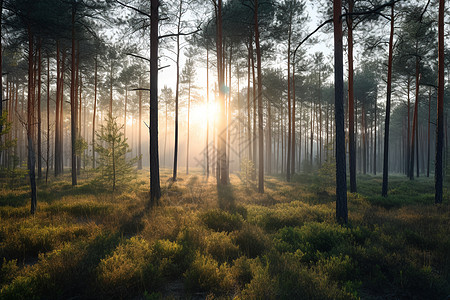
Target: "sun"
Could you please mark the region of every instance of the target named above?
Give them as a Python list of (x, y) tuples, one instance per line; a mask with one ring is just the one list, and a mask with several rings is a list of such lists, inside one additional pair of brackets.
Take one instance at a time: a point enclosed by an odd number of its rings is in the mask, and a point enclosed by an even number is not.
[(208, 122), (206, 121), (209, 121), (210, 127), (212, 123), (216, 118), (218, 113), (217, 106), (215, 102), (210, 102), (208, 105), (205, 100), (200, 102), (195, 104), (196, 105), (191, 106), (190, 118), (190, 122), (195, 123), (202, 127), (206, 127)]

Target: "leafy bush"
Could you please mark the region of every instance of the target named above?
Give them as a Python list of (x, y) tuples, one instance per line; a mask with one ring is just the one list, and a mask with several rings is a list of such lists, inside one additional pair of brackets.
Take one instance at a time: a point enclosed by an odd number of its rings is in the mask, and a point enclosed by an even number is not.
[(150, 260), (151, 264), (155, 266), (163, 277), (175, 277), (184, 272), (188, 268), (190, 264), (193, 259), (192, 250), (186, 244), (184, 245), (166, 240), (158, 240), (152, 247), (151, 252), (151, 256)]
[(359, 278), (358, 269), (355, 264), (352, 260), (348, 255), (340, 255), (338, 256), (331, 256), (327, 258), (322, 259), (317, 262), (317, 271), (320, 273), (325, 274), (332, 280), (340, 282), (344, 282), (354, 280)]
[(254, 268), (253, 273), (253, 277), (250, 283), (246, 284), (244, 289), (242, 291), (242, 299), (277, 299), (277, 283), (275, 279), (270, 275), (269, 270), (267, 266), (262, 266), (261, 264), (257, 264)]
[(83, 237), (87, 237), (91, 232), (89, 226), (72, 225), (46, 226), (39, 226), (36, 221), (31, 220), (20, 224), (16, 224), (9, 226), (2, 227), (0, 230), (5, 237), (0, 244), (0, 253), (7, 257), (24, 259), (28, 256), (36, 256), (40, 253), (48, 252), (61, 246), (63, 243)]
[(226, 211), (216, 209), (210, 210), (200, 215), (200, 218), (205, 225), (209, 228), (216, 231), (221, 232), (221, 231), (230, 232), (235, 230), (239, 230), (242, 226), (243, 220), (242, 216), (238, 214), (232, 214)]
[(218, 262), (209, 256), (203, 255), (198, 252), (197, 253), (196, 257), (189, 269), (184, 273), (185, 285), (188, 291), (192, 292), (203, 291), (207, 291), (219, 294), (225, 293), (231, 289), (233, 284), (230, 274), (230, 268), (225, 264), (219, 266)]
[(158, 277), (154, 267), (149, 263), (151, 252), (149, 244), (145, 240), (133, 237), (117, 247), (115, 251), (109, 256), (101, 260), (97, 268), (98, 276), (98, 284), (103, 293), (123, 297), (138, 287), (146, 286), (150, 285), (154, 286)]
[(335, 225), (324, 223), (308, 223), (300, 228), (296, 227), (286, 227), (280, 230), (275, 236), (274, 241), (276, 249), (282, 252), (293, 252), (299, 249), (304, 253), (303, 260), (307, 262), (312, 261), (316, 261), (323, 257), (326, 257), (333, 254), (338, 254), (345, 250), (353, 243), (353, 237), (350, 230), (335, 224)]
[(206, 250), (212, 257), (220, 262), (226, 262), (234, 259), (238, 257), (239, 251), (239, 247), (234, 244), (229, 234), (225, 232), (214, 232), (206, 238)]
[(12, 260), (8, 261), (4, 258), (3, 257), (3, 262), (0, 271), (0, 287), (6, 284), (7, 284), (11, 283), (14, 278), (19, 274), (19, 268), (17, 265), (17, 259)]
[(254, 225), (249, 224), (245, 224), (241, 230), (233, 233), (233, 240), (239, 247), (242, 253), (248, 257), (253, 258), (259, 256), (265, 252), (269, 248), (270, 244), (270, 240), (265, 234), (262, 229)]
[(241, 256), (234, 261), (231, 269), (231, 273), (234, 281), (242, 288), (243, 287), (251, 281), (253, 277), (252, 269), (252, 265), (254, 260), (248, 258), (244, 256)]

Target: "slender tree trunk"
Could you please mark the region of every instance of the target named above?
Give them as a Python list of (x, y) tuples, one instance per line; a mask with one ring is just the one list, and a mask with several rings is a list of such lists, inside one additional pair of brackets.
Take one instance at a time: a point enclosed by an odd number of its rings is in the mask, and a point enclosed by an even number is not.
[(37, 207), (37, 192), (35, 174), (35, 158), (34, 143), (33, 139), (34, 135), (34, 120), (33, 116), (34, 106), (34, 88), (33, 79), (34, 75), (33, 66), (33, 54), (34, 50), (33, 39), (33, 35), (31, 31), (31, 27), (29, 24), (28, 27), (28, 87), (27, 128), (28, 152), (28, 166), (30, 182), (31, 194), (31, 214), (34, 215)]
[(387, 86), (386, 99), (386, 115), (384, 123), (384, 139), (383, 174), (383, 183), (381, 193), (382, 197), (387, 197), (388, 185), (389, 159), (389, 129), (391, 117), (391, 105), (392, 83), (392, 54), (393, 50), (394, 30), (394, 4), (391, 7), (391, 29), (389, 37), (389, 47), (388, 70)]
[(253, 51), (253, 44), (251, 48), (251, 52), (252, 71), (253, 85), (253, 91), (252, 95), (253, 99), (253, 162), (255, 170), (252, 174), (252, 179), (256, 181), (256, 171), (257, 165), (256, 161), (257, 157), (257, 121), (256, 123), (257, 117), (257, 84), (255, 70), (255, 65)]
[(47, 144), (46, 165), (46, 173), (45, 178), (47, 184), (48, 181), (49, 166), (50, 156), (50, 58), (51, 57), (47, 56), (47, 105)]
[(158, 143), (158, 44), (159, 0), (151, 0), (151, 16), (150, 49), (150, 207), (158, 203), (161, 196), (160, 183), (159, 166)]
[(374, 136), (373, 153), (373, 174), (376, 175), (377, 171), (377, 105), (375, 102), (374, 107), (374, 129)]
[(55, 120), (55, 138), (54, 143), (55, 141), (54, 160), (55, 164), (54, 169), (54, 173), (55, 177), (60, 174), (60, 152), (59, 148), (60, 144), (60, 128), (59, 124), (60, 114), (60, 98), (61, 80), (60, 56), (59, 41), (56, 41), (56, 51), (57, 73), (57, 86), (56, 97)]
[(431, 137), (430, 130), (431, 112), (431, 86), (429, 89), (429, 103), (428, 112), (427, 137), (427, 177), (429, 177), (430, 171), (430, 135)]
[(186, 159), (186, 175), (190, 174), (189, 173), (189, 143), (190, 125), (190, 95), (191, 83), (189, 79), (188, 88), (188, 101), (187, 120), (187, 140)]
[(262, 70), (260, 44), (259, 35), (258, 12), (258, 0), (255, 0), (255, 10), (254, 14), (255, 22), (255, 40), (257, 63), (258, 67), (257, 71), (258, 75), (258, 139), (259, 147), (258, 182), (258, 193), (264, 193), (264, 144), (263, 121), (263, 115), (262, 92)]
[(292, 28), (292, 12), (290, 12), (289, 30), (288, 35), (288, 39), (287, 62), (287, 68), (288, 72), (287, 77), (287, 83), (288, 117), (288, 137), (287, 142), (286, 173), (286, 180), (289, 182), (291, 179), (291, 155), (292, 145), (291, 147), (292, 141), (292, 123), (291, 100), (291, 81), (290, 83), (291, 77), (290, 72), (291, 64), (290, 60)]
[(207, 46), (206, 71), (206, 92), (207, 96), (206, 98), (207, 116), (206, 137), (206, 178), (208, 181), (209, 175), (209, 125), (209, 49)]
[(442, 162), (444, 135), (444, 86), (445, 85), (444, 78), (444, 10), (445, 0), (439, 0), (438, 38), (438, 87), (437, 110), (436, 144), (435, 171), (435, 203), (437, 204), (442, 203), (443, 193), (443, 160)]
[[(142, 91), (140, 90), (138, 91), (139, 105), (139, 116), (138, 135), (138, 154), (139, 158), (138, 163), (138, 170), (141, 170), (142, 168), (142, 153), (141, 149), (142, 129)], [(142, 86), (142, 81), (140, 77), (139, 81), (139, 85)]]
[(411, 151), (411, 147), (410, 149), (411, 141), (411, 137), (410, 132), (411, 134), (410, 125), (411, 124), (410, 117), (410, 88), (411, 80), (408, 76), (407, 89), (407, 105), (408, 109), (407, 120), (407, 159), (406, 163), (407, 169), (407, 176), (409, 177), (412, 172), (411, 167), (410, 169)]
[(335, 113), (336, 135), (336, 218), (339, 223), (343, 224), (347, 224), (348, 220), (347, 199), (346, 166), (345, 140), (344, 123), (343, 90), (343, 56), (342, 33), (342, 22), (341, 20), (342, 0), (334, 0), (333, 4), (334, 38), (334, 43), (335, 47), (334, 51), (335, 65)]
[(223, 44), (222, 21), (222, 0), (218, 0), (217, 11), (217, 38), (216, 42), (217, 46), (218, 75), (219, 97), (220, 112), (219, 119), (219, 127), (218, 150), (218, 158), (220, 161), (220, 184), (227, 185), (229, 181), (229, 176), (226, 161), (226, 155), (227, 157), (226, 148), (226, 127), (225, 129), (226, 121), (225, 99), (224, 94), (224, 76), (223, 53)]
[(251, 68), (250, 59), (252, 43), (252, 39), (251, 37), (249, 42), (248, 49), (248, 57), (247, 61), (248, 71), (247, 76), (248, 74), (247, 91), (247, 124), (248, 144), (248, 160), (252, 162), (252, 148), (251, 127), (251, 110), (250, 99), (251, 101), (250, 94), (250, 86)]
[[(417, 128), (418, 112), (419, 92), (420, 76), (419, 63), (419, 59), (420, 58), (416, 57), (416, 80), (415, 101), (414, 110), (413, 123), (412, 136), (411, 143), (411, 147), (410, 168), (410, 172), (409, 176), (410, 180), (414, 180), (414, 158), (415, 152), (414, 154), (415, 149), (414, 149), (416, 141), (415, 140)], [(417, 41), (416, 43), (416, 49), (417, 47)]]
[[(355, 133), (354, 124), (354, 102), (353, 79), (353, 21), (351, 16), (347, 17), (348, 37), (348, 65), (349, 69), (348, 80), (348, 99), (349, 121), (349, 160), (350, 182), (350, 192), (355, 193), (357, 192), (356, 179), (356, 165), (355, 138), (354, 131)], [(349, 6), (349, 13), (351, 14), (353, 11), (353, 0), (349, 0), (348, 4)]]
[[(77, 145), (81, 139), (81, 121), (82, 113), (81, 115), (82, 101), (82, 84), (81, 71), (79, 66), (80, 62), (79, 40), (77, 44), (78, 52), (77, 50), (76, 71), (77, 75), (75, 76), (77, 77), (76, 81), (75, 90), (75, 94), (78, 100), (77, 103), (78, 107), (76, 109), (78, 110), (77, 115)], [(80, 175), (81, 169), (81, 148), (77, 148), (79, 149), (76, 149), (77, 159), (77, 175)], [(78, 91), (79, 88), (79, 93)]]
[[(179, 83), (180, 73), (179, 69), (180, 59), (180, 38), (178, 34), (176, 38), (177, 43), (176, 54), (176, 78), (175, 101), (175, 130), (174, 152), (173, 175), (173, 181), (177, 181), (177, 172), (178, 152), (178, 128), (179, 118), (178, 114), (179, 98)], [(181, 17), (182, 1), (180, 1), (179, 11), (179, 15), (177, 27), (177, 32), (179, 33), (181, 29)]]
[(38, 82), (37, 89), (38, 87), (37, 96), (37, 113), (38, 117), (37, 126), (38, 126), (37, 133), (37, 147), (38, 152), (37, 159), (38, 157), (37, 166), (38, 174), (38, 178), (42, 178), (42, 158), (41, 137), (42, 133), (41, 132), (41, 82), (42, 84), (41, 77), (42, 66), (41, 59), (41, 40), (39, 39), (37, 52), (38, 50), (38, 59), (37, 63), (38, 67)]
[(98, 58), (96, 54), (95, 58), (94, 83), (94, 105), (93, 112), (92, 131), (92, 149), (93, 169), (97, 168), (96, 167), (95, 144), (95, 124), (96, 118), (97, 98), (98, 70)]
[(77, 185), (77, 175), (76, 171), (77, 163), (76, 149), (77, 131), (77, 114), (76, 79), (76, 66), (75, 61), (76, 57), (75, 38), (75, 20), (76, 8), (74, 3), (72, 9), (72, 39), (71, 62), (71, 89), (70, 93), (71, 113), (71, 143), (72, 141), (71, 149), (72, 183), (73, 186)]

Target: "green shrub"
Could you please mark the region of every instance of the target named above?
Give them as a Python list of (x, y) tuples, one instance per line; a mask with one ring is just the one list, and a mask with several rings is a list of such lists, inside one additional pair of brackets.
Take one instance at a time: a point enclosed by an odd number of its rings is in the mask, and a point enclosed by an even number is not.
[(200, 215), (200, 218), (207, 227), (211, 229), (219, 232), (223, 231), (227, 232), (231, 232), (235, 230), (239, 230), (242, 226), (243, 220), (242, 216), (238, 214), (232, 214), (226, 211), (215, 209), (206, 212)]
[(322, 259), (317, 262), (317, 269), (318, 273), (326, 274), (330, 279), (338, 282), (342, 282), (351, 281), (359, 278), (358, 269), (355, 265), (351, 258), (347, 255), (340, 255), (338, 256), (331, 256), (327, 258)]
[(239, 247), (234, 244), (229, 234), (225, 232), (214, 232), (206, 238), (206, 250), (212, 257), (220, 262), (226, 262), (234, 259), (238, 257), (239, 251)]
[(225, 264), (219, 266), (218, 262), (209, 256), (203, 255), (198, 252), (189, 269), (184, 273), (185, 285), (188, 291), (193, 292), (203, 291), (212, 292), (216, 294), (221, 294), (225, 293), (231, 289), (233, 284), (231, 276), (230, 268)]
[(265, 267), (261, 265), (255, 265), (253, 272), (253, 277), (249, 283), (245, 285), (245, 287), (242, 291), (242, 299), (277, 299), (277, 284), (276, 280), (269, 274), (269, 270), (267, 266)]
[(0, 271), (0, 287), (6, 284), (7, 284), (11, 283), (14, 278), (19, 274), (19, 268), (17, 265), (17, 259), (12, 260), (8, 261), (4, 258), (3, 257), (3, 262)]
[(338, 254), (344, 251), (348, 251), (353, 244), (354, 239), (351, 233), (351, 230), (340, 226), (336, 224), (318, 223), (308, 223), (300, 228), (296, 227), (286, 227), (278, 231), (274, 239), (275, 248), (282, 252), (293, 252), (299, 249), (304, 253), (303, 260), (307, 262), (312, 261), (317, 261), (325, 255), (325, 257), (334, 254)]
[(166, 240), (159, 240), (151, 247), (151, 256), (150, 260), (151, 264), (155, 266), (158, 270), (162, 277), (167, 277), (172, 278), (182, 273), (187, 269), (190, 264), (192, 260), (192, 250), (188, 248), (188, 246)]
[(253, 258), (259, 256), (265, 252), (270, 246), (270, 240), (263, 231), (263, 230), (256, 226), (246, 223), (241, 230), (233, 233), (233, 240), (239, 247), (242, 253), (248, 257)]
[[(29, 220), (22, 223), (5, 226), (0, 229), (2, 235), (4, 235), (4, 239), (0, 243), (0, 253), (7, 257), (24, 259), (29, 256), (36, 256), (40, 253), (44, 253), (60, 247), (65, 242), (66, 242), (89, 236), (93, 229), (88, 226), (74, 225), (54, 225), (43, 226), (38, 223), (39, 220)], [(95, 225), (92, 225), (95, 230)]]
[(150, 285), (154, 286), (155, 282), (158, 278), (154, 267), (149, 263), (151, 252), (149, 244), (145, 240), (133, 237), (117, 247), (115, 251), (109, 256), (101, 260), (97, 268), (98, 276), (97, 278), (100, 289), (106, 294), (118, 296), (122, 297), (139, 287)]
[(94, 266), (86, 266), (85, 259), (87, 253), (85, 245), (80, 244), (73, 244), (67, 243), (60, 249), (52, 251), (46, 254), (40, 254), (38, 262), (32, 266), (27, 268), (8, 285), (3, 287), (1, 293), (3, 299), (35, 299), (39, 298), (48, 299), (53, 299), (66, 298), (65, 295), (79, 293), (87, 287), (82, 285), (86, 282), (86, 277), (90, 269)]
[(243, 287), (251, 281), (253, 277), (252, 270), (252, 265), (254, 260), (246, 258), (245, 256), (241, 256), (234, 261), (231, 269), (231, 273), (234, 281), (236, 282), (238, 286)]

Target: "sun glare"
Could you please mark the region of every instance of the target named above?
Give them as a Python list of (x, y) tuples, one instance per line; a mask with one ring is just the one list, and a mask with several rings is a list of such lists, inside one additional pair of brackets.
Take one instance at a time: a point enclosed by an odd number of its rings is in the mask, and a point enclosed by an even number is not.
[(208, 106), (205, 102), (201, 102), (203, 103), (191, 107), (191, 121), (198, 124), (203, 127), (207, 127), (207, 123), (208, 119), (210, 123), (216, 118), (217, 114), (217, 107), (216, 103), (209, 103), (209, 105)]

